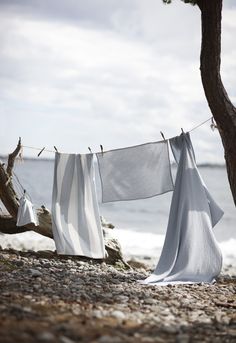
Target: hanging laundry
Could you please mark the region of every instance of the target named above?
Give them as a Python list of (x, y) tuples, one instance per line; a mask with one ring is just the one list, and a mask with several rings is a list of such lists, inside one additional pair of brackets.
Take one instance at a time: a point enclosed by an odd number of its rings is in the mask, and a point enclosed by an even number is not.
[(222, 265), (222, 255), (215, 238), (212, 229), (221, 218), (223, 213), (210, 195), (201, 177), (196, 165), (194, 154), (189, 134), (184, 134), (170, 140), (171, 147), (178, 166), (177, 174), (175, 184), (171, 205), (169, 220), (163, 249), (158, 263), (154, 273), (141, 283), (150, 284), (165, 285), (171, 283), (187, 283), (212, 282), (216, 276), (220, 273)]
[(142, 199), (151, 197), (168, 192), (173, 190), (173, 183), (170, 164), (167, 141), (160, 141), (162, 142), (149, 143), (126, 148), (113, 150), (96, 154), (97, 156), (102, 188), (102, 203), (116, 201)]
[(37, 216), (34, 210), (32, 202), (28, 199), (27, 198), (25, 194), (20, 198), (19, 202), (19, 206), (17, 216), (17, 221), (16, 225), (19, 226), (23, 226), (29, 224), (33, 224), (38, 227), (38, 223)]
[(57, 251), (60, 254), (87, 256), (93, 258), (105, 258), (105, 249), (95, 189), (94, 177), (93, 154), (84, 155), (68, 154), (55, 153), (54, 178), (52, 204), (52, 228)]

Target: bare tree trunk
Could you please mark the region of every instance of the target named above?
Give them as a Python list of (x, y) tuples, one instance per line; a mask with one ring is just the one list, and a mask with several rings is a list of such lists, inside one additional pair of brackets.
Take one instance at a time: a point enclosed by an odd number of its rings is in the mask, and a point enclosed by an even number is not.
[(224, 148), (228, 177), (235, 205), (236, 205), (236, 110), (229, 98), (222, 82), (220, 73), (221, 55), (221, 26), (222, 4), (222, 0), (198, 0), (197, 3), (201, 11), (202, 31), (202, 40), (200, 64), (201, 76), (206, 97), (213, 116), (217, 124)]

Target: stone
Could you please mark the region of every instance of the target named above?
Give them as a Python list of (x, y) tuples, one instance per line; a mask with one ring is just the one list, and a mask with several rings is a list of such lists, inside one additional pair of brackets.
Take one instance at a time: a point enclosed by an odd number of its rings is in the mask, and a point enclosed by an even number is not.
[(55, 338), (55, 336), (50, 332), (43, 332), (41, 333), (37, 336), (37, 337), (40, 342), (50, 342), (54, 340)]
[(144, 300), (144, 303), (147, 304), (151, 305), (156, 304), (157, 301), (155, 299), (151, 298), (148, 298)]
[(188, 334), (185, 334), (181, 333), (177, 335), (176, 339), (176, 343), (188, 343), (190, 342), (190, 338)]
[(30, 272), (32, 277), (39, 277), (43, 275), (39, 270), (35, 269), (29, 269)]
[(120, 295), (118, 296), (116, 296), (114, 300), (118, 302), (128, 302), (129, 301), (129, 297), (128, 296)]
[(115, 319), (124, 320), (126, 318), (125, 314), (123, 312), (116, 310), (117, 311), (113, 311), (111, 314), (111, 316), (117, 318)]
[(106, 335), (104, 335), (100, 337), (96, 342), (101, 343), (117, 343), (121, 342), (121, 339), (118, 337)]
[(75, 343), (75, 341), (74, 341), (69, 338), (64, 336), (60, 336), (59, 338), (59, 342), (62, 343)]

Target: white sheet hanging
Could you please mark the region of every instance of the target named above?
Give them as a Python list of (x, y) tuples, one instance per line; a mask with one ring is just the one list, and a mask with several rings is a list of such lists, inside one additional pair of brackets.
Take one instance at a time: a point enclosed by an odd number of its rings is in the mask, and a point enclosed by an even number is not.
[(98, 164), (99, 168), (102, 186), (102, 202), (108, 202), (126, 200), (131, 200), (148, 198), (156, 195), (165, 193), (173, 190), (173, 183), (170, 165), (167, 141), (160, 141), (162, 142), (149, 143), (126, 148), (113, 150), (102, 153), (97, 153)]
[(168, 225), (163, 249), (158, 263), (154, 273), (142, 282), (146, 284), (155, 284), (165, 285), (169, 283), (177, 283), (212, 282), (216, 276), (220, 273), (222, 265), (222, 255), (212, 231), (213, 226), (219, 221), (223, 214), (223, 212), (216, 204), (210, 195), (203, 182), (196, 165), (191, 142), (189, 134), (185, 134), (170, 140), (171, 147), (177, 162), (179, 162), (172, 200)]
[(33, 224), (38, 227), (38, 223), (37, 216), (34, 210), (33, 205), (29, 199), (24, 195), (20, 198), (19, 202), (19, 206), (17, 216), (17, 221), (16, 225), (19, 226), (23, 226), (29, 224)]
[(65, 154), (55, 153), (54, 179), (52, 203), (52, 228), (57, 251), (60, 254), (76, 255), (85, 256), (93, 258), (105, 258), (105, 249), (95, 189), (94, 178), (93, 155), (89, 154), (85, 155)]

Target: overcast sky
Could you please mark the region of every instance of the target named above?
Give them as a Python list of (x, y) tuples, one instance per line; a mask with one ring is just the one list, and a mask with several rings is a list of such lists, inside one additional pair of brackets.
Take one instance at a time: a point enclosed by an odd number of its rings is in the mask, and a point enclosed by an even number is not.
[[(88, 145), (95, 151), (99, 150), (99, 145), (103, 144), (105, 149), (128, 146), (161, 139), (160, 130), (168, 137), (178, 135), (182, 127), (187, 131), (211, 116), (202, 87), (199, 69), (200, 42), (201, 38), (200, 15), (198, 8), (175, 0), (172, 5), (164, 5), (160, 0), (0, 0), (0, 129), (0, 154), (8, 154), (15, 146), (20, 135), (24, 145), (53, 148), (54, 144), (62, 152), (86, 153)], [(232, 101), (236, 104), (236, 1), (224, 0), (222, 36), (222, 75), (225, 86)], [(223, 162), (223, 153), (218, 132), (212, 132), (208, 123), (191, 134), (196, 153), (199, 162)], [(27, 156), (36, 156), (37, 151), (25, 149), (23, 153)], [(53, 157), (45, 152), (44, 157)]]

